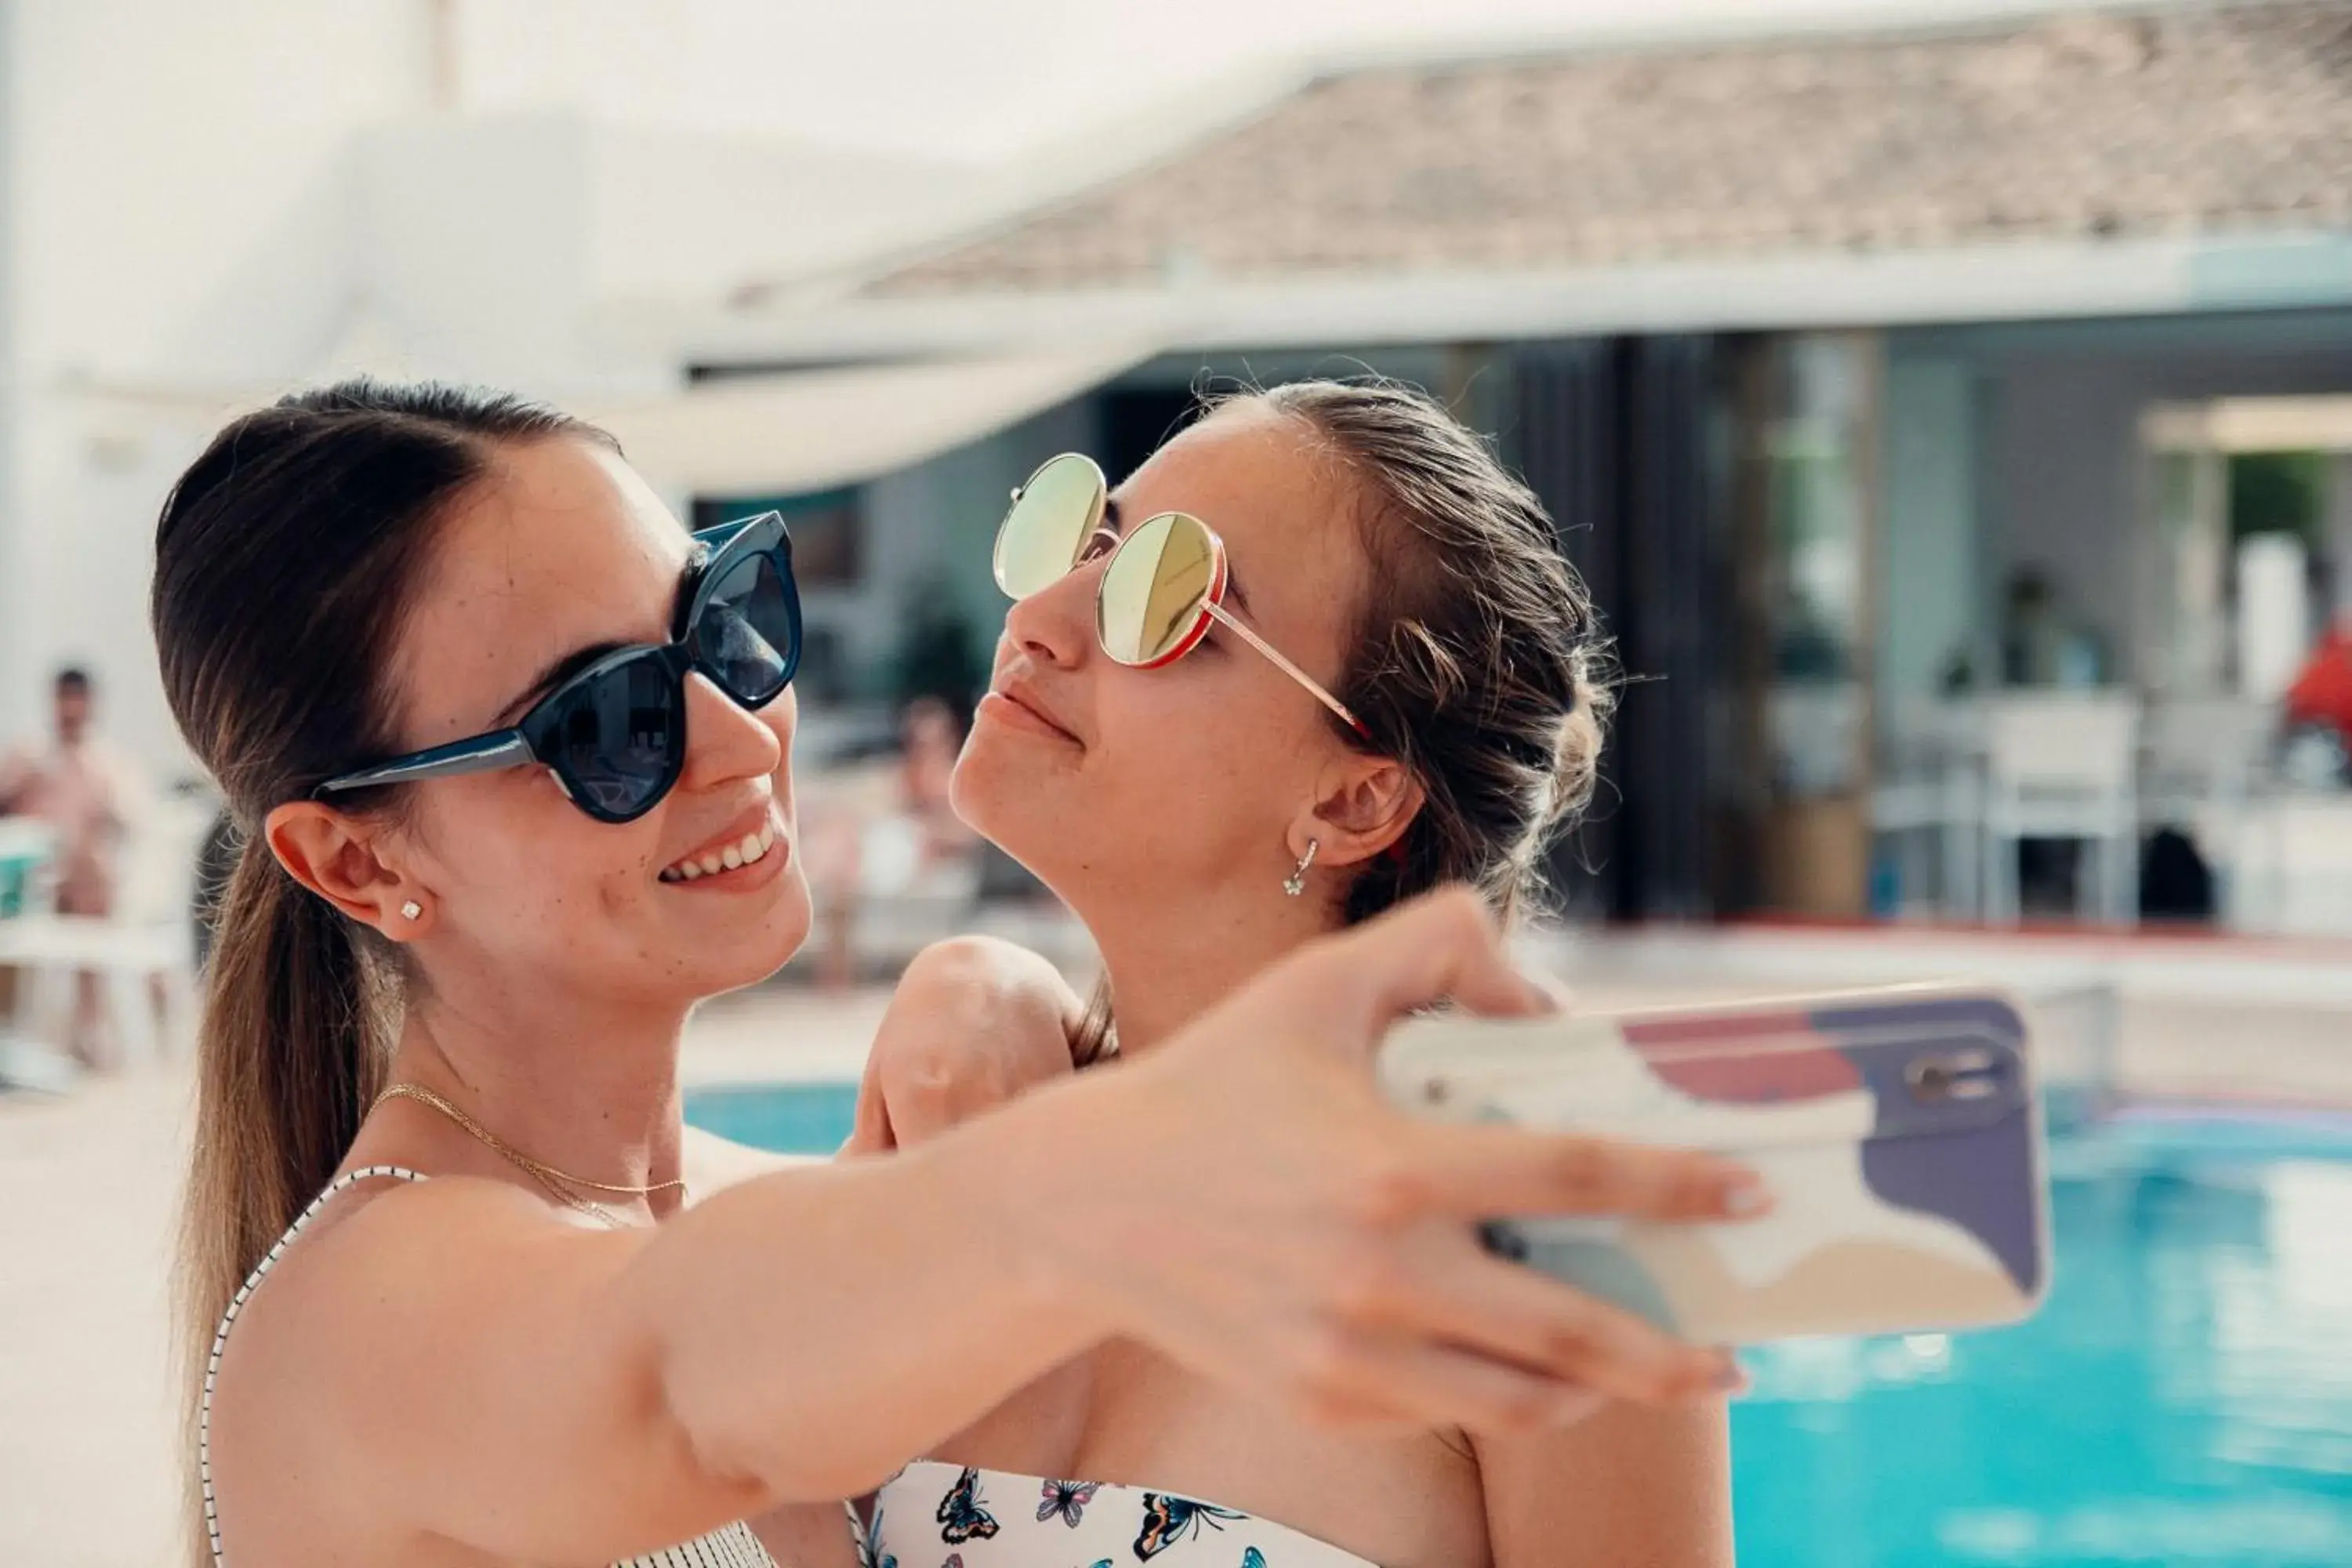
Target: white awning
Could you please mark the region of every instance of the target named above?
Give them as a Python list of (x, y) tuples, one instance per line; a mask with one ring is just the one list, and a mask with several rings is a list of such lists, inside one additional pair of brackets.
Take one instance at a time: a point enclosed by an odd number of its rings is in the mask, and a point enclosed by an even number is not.
[(856, 366), (716, 379), (659, 402), (581, 411), (617, 437), (633, 465), (658, 488), (698, 494), (747, 496), (821, 489), (857, 483), (989, 436), (1112, 378), (1150, 355), (1150, 349), (1127, 345)]
[(2320, 395), (2222, 398), (2201, 404), (2154, 405), (2142, 416), (2143, 439), (2150, 447), (2162, 451), (2242, 453), (2305, 450), (2352, 452), (2352, 395)]

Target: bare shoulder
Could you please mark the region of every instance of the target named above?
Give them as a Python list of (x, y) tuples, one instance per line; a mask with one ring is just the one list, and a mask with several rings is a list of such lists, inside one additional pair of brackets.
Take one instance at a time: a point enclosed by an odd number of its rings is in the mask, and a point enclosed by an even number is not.
[(485, 1241), (492, 1245), (571, 1228), (545, 1201), (509, 1184), (472, 1175), (444, 1175), (410, 1180), (374, 1174), (338, 1192), (302, 1226), (298, 1241), (281, 1247), (269, 1268), (273, 1294), (280, 1299), (332, 1290), (347, 1279), (366, 1279), (380, 1267), (403, 1268), (422, 1250), (446, 1254)]
[(822, 1156), (785, 1154), (741, 1144), (689, 1125), (684, 1131), (681, 1145), (681, 1173), (691, 1203), (743, 1182), (776, 1171), (824, 1163)]
[(270, 1407), (293, 1389), (297, 1404), (329, 1405), (352, 1324), (379, 1300), (382, 1281), (435, 1276), (471, 1277), (468, 1261), (486, 1239), (492, 1246), (562, 1226), (532, 1196), (499, 1183), (461, 1175), (407, 1181), (385, 1174), (353, 1183), (319, 1208), (293, 1240), (274, 1249), (265, 1268), (267, 1283), (253, 1289), (237, 1313), (223, 1367), (256, 1367), (268, 1373), (249, 1383), (225, 1377), (223, 1390), (236, 1389), (236, 1405)]

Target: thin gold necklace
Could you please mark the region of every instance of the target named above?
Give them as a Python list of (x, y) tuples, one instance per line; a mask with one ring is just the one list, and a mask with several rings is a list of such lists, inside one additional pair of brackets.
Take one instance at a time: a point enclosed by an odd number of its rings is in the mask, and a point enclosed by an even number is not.
[(685, 1183), (678, 1179), (643, 1186), (608, 1184), (571, 1174), (513, 1148), (441, 1095), (418, 1084), (400, 1082), (386, 1087), (376, 1098), (370, 1110), (394, 1098), (411, 1099), (435, 1109), (487, 1146), (530, 1175), (560, 1201), (615, 1228), (628, 1228), (630, 1224), (604, 1206), (564, 1190), (566, 1185), (631, 1196), (646, 1196), (674, 1189), (683, 1191)]

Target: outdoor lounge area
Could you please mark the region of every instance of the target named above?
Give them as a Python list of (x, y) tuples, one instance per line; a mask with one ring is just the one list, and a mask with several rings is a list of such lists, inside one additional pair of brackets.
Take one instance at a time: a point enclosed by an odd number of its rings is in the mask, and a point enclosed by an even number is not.
[(0, 1568), (2352, 1568), (2352, 0), (1198, 0), (1182, 9), (1044, 0), (0, 0)]

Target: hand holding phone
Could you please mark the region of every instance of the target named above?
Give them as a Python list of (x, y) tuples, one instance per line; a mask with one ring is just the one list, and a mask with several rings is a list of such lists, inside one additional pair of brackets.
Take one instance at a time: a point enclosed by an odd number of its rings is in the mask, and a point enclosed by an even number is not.
[(1986, 1326), (2028, 1317), (2046, 1292), (2050, 1266), (2042, 1141), (2027, 1031), (2015, 1007), (1992, 992), (1908, 987), (1728, 1007), (1506, 1021), (1441, 1014), (1410, 1021), (1394, 1030), (1380, 1061), (1383, 1088), (1401, 1106), (1448, 1120), (1490, 1120), (1706, 1151), (1738, 1159), (1761, 1173), (1775, 1201), (1771, 1214), (1749, 1223), (1686, 1226), (1617, 1220), (1497, 1217), (1486, 1229), (1490, 1247), (1697, 1342), (1746, 1343), (1801, 1335), (1903, 1332)]

